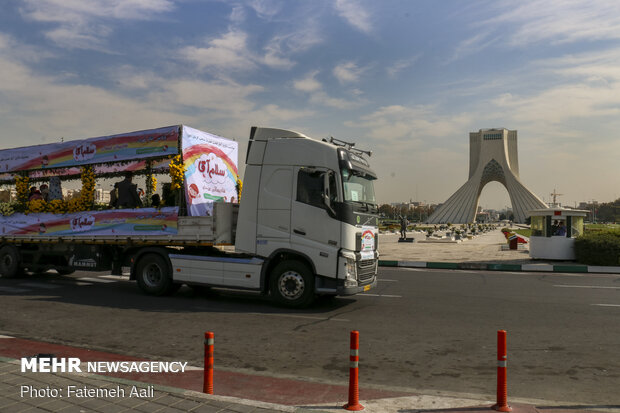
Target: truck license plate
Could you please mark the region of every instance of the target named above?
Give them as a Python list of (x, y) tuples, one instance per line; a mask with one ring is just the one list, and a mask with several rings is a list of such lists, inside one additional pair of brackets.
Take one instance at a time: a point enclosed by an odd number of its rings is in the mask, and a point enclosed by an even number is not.
[(371, 285), (368, 285), (364, 287), (364, 291), (369, 291), (371, 289)]

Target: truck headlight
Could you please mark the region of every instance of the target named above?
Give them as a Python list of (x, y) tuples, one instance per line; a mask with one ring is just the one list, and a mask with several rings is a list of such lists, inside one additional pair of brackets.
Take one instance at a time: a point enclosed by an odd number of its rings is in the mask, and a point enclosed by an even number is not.
[(346, 265), (345, 287), (354, 287), (358, 285), (357, 280), (357, 271), (356, 260), (351, 258), (346, 258), (345, 267)]

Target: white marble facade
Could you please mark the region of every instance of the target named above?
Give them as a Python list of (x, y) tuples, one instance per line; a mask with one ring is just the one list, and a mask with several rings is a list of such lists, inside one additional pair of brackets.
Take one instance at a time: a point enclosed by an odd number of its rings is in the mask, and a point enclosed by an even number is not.
[(517, 147), (517, 130), (499, 129), (482, 129), (478, 132), (470, 132), (470, 157), (469, 180), (463, 185), (429, 217), (428, 223), (469, 223), (474, 222), (481, 192), (485, 185), (492, 181), (498, 181), (506, 187), (511, 201), (514, 218), (514, 222), (524, 223), (528, 215), (528, 211), (548, 207), (545, 203), (528, 189), (520, 180)]

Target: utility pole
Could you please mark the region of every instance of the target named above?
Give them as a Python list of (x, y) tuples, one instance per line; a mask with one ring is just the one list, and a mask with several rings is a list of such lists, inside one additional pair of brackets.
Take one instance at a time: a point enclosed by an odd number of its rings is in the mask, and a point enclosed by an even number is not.
[(564, 194), (560, 194), (556, 192), (555, 187), (553, 191), (550, 195), (554, 198), (553, 199), (552, 207), (558, 207), (561, 206), (557, 204), (557, 196), (561, 196)]

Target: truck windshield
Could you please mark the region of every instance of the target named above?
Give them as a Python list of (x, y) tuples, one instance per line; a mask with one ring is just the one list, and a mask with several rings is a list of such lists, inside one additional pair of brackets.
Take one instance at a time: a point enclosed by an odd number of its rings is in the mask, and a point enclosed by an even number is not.
[(360, 173), (356, 171), (347, 169), (342, 169), (342, 176), (344, 188), (344, 202), (356, 202), (373, 205), (376, 205), (376, 202), (373, 183), (374, 177)]

